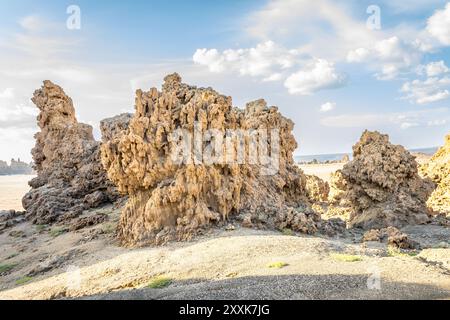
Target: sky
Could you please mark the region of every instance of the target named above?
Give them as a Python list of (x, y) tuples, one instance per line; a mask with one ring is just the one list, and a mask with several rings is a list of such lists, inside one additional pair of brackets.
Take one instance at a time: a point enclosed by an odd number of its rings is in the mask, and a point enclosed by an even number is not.
[(164, 76), (177, 71), (186, 83), (213, 88), (222, 93), (233, 97), (233, 104), (243, 108), (248, 101), (263, 98), (295, 122), (294, 133), (299, 146), (294, 154), (302, 155), (349, 152), (365, 128), (389, 134), (392, 142), (409, 148), (438, 147), (450, 131), (450, 2), (438, 0), (342, 1), (324, 0), (148, 1), (90, 0), (77, 1), (32, 0), (0, 1), (0, 159), (7, 160), (19, 157), (26, 161), (32, 161), (30, 151), (34, 144), (37, 109), (30, 100), (34, 91), (47, 79), (59, 84), (73, 100), (79, 121), (91, 124), (99, 140), (99, 120), (125, 112), (133, 112), (135, 90), (161, 86)]

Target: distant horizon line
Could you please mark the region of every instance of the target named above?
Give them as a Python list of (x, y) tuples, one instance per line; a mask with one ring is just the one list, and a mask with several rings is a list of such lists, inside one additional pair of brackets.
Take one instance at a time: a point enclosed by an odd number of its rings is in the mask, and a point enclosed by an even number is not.
[[(318, 156), (337, 155), (343, 155), (352, 154), (352, 151), (348, 152), (326, 153), (309, 154), (305, 154), (297, 153), (299, 154), (294, 153), (293, 157), (303, 157)], [(411, 151), (417, 151), (431, 149), (438, 149), (442, 146), (434, 146), (432, 147), (422, 147), (406, 148), (406, 150)]]

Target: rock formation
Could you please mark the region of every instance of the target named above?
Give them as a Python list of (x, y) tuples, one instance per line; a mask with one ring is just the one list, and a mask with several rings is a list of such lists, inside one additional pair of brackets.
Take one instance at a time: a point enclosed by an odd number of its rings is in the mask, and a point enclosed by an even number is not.
[(120, 135), (123, 131), (127, 130), (132, 117), (132, 114), (127, 113), (123, 113), (114, 117), (105, 119), (100, 122), (100, 127), (102, 138), (102, 142), (106, 143), (107, 142), (113, 140), (116, 136)]
[(389, 137), (376, 132), (365, 131), (360, 140), (353, 148), (353, 160), (347, 163), (342, 170), (337, 171), (332, 178), (330, 189), (330, 206), (328, 214), (343, 213), (349, 221), (350, 226), (359, 227), (366, 229), (381, 229), (389, 226), (400, 227), (407, 224), (419, 224), (427, 222), (429, 218), (425, 203), (433, 188), (433, 183), (419, 178), (417, 164), (414, 158), (403, 146), (393, 145), (389, 142)]
[(420, 247), (418, 243), (408, 238), (407, 234), (402, 232), (396, 228), (389, 226), (391, 227), (384, 228), (380, 230), (376, 229), (372, 229), (366, 232), (363, 236), (362, 242), (367, 242), (374, 241), (379, 242), (386, 242), (390, 246), (401, 249), (417, 249)]
[(318, 177), (313, 175), (306, 175), (306, 187), (305, 185), (307, 195), (310, 200), (317, 202), (326, 202), (328, 197), (329, 191), (329, 184)]
[[(132, 246), (150, 244), (160, 244), (173, 239), (185, 241), (212, 224), (219, 224), (233, 217), (247, 226), (285, 228), (311, 233), (317, 230), (320, 217), (309, 205), (306, 176), (294, 165), (292, 155), (297, 145), (291, 132), (294, 124), (279, 113), (276, 107), (268, 107), (263, 99), (249, 103), (244, 111), (233, 107), (231, 98), (220, 94), (210, 88), (198, 88), (184, 84), (177, 73), (166, 77), (161, 93), (154, 87), (149, 92), (137, 91), (135, 113), (127, 130), (122, 131), (114, 137), (106, 137), (102, 149), (102, 161), (110, 179), (116, 184), (120, 192), (130, 197), (122, 214), (118, 232), (123, 245)], [(315, 199), (319, 192), (309, 191)]]
[(32, 174), (33, 170), (31, 165), (27, 163), (23, 162), (19, 158), (18, 160), (12, 159), (10, 165), (7, 164), (7, 162), (0, 160), (0, 175), (18, 175), (22, 174), (25, 175)]
[(13, 210), (0, 210), (0, 234), (6, 229), (13, 227), (13, 226), (22, 222), (25, 220), (24, 216), (24, 212), (17, 211)]
[(450, 133), (446, 138), (444, 146), (440, 148), (427, 164), (422, 165), (420, 169), (422, 176), (429, 178), (437, 184), (436, 188), (428, 199), (427, 204), (431, 209), (437, 213), (442, 213), (450, 217)]
[(104, 203), (115, 200), (118, 195), (113, 184), (109, 182), (100, 160), (100, 143), (94, 140), (91, 126), (77, 122), (75, 112), (71, 98), (67, 96), (61, 88), (49, 81), (44, 81), (43, 87), (35, 92), (32, 100), (39, 109), (38, 124), (41, 130), (35, 136), (36, 144), (32, 151), (37, 177), (29, 182), (32, 190), (24, 196), (22, 201), (25, 209), (27, 218), (38, 224), (46, 224), (78, 216), (86, 209), (97, 207)]
[(9, 166), (7, 162), (2, 160), (0, 160), (0, 175), (8, 175), (9, 173)]

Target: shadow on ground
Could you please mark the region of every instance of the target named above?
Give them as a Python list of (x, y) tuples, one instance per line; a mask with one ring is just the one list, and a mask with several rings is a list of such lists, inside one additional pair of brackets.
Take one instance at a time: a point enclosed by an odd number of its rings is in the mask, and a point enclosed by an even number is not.
[(367, 275), (295, 275), (273, 276), (257, 276), (237, 278), (217, 281), (207, 281), (199, 279), (192, 279), (184, 281), (178, 281), (163, 289), (148, 289), (150, 288), (118, 291), (106, 294), (90, 296), (81, 298), (91, 300), (117, 300), (130, 299), (134, 300), (171, 299), (175, 300), (180, 299), (205, 300), (213, 299), (248, 300), (271, 299), (289, 300), (324, 299), (450, 299), (450, 291), (434, 286), (421, 284), (405, 283), (381, 280), (380, 289), (368, 289), (368, 279), (372, 284)]

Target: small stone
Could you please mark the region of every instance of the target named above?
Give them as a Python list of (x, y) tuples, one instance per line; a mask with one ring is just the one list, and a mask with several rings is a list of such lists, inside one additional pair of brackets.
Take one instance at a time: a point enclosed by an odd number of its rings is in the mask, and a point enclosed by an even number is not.
[(225, 229), (227, 231), (231, 231), (235, 230), (235, 226), (231, 224), (228, 224)]

